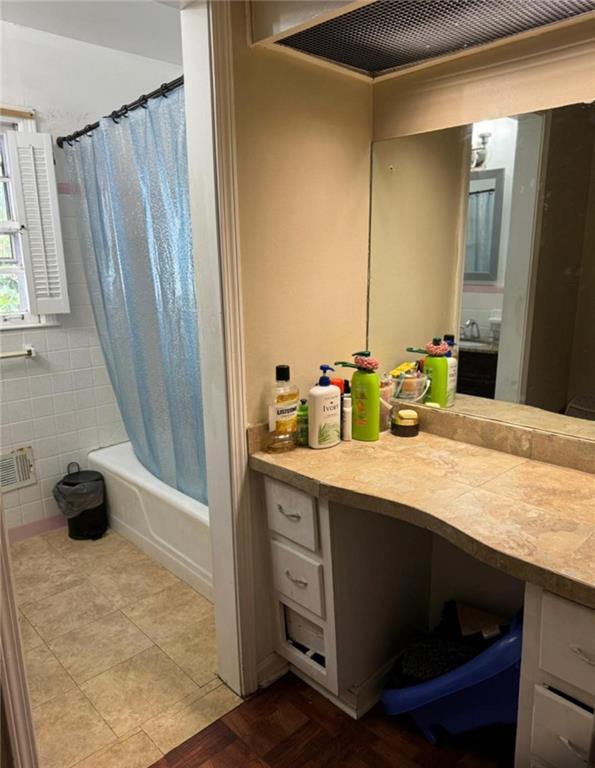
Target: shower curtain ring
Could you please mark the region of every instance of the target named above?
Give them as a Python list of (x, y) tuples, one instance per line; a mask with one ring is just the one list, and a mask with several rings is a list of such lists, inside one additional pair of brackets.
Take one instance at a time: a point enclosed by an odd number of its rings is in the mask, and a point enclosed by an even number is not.
[(127, 118), (128, 116), (129, 110), (128, 105), (125, 104), (120, 108), (119, 112), (121, 117), (123, 117)]
[(160, 87), (160, 93), (163, 98), (167, 98), (167, 94), (169, 91), (169, 87), (167, 83), (163, 83)]
[(116, 119), (119, 116), (117, 111), (115, 109), (111, 114), (110, 116), (114, 123), (118, 124), (120, 120)]
[(91, 138), (92, 134), (92, 129), (93, 131), (91, 124), (88, 124), (83, 130), (84, 135), (90, 138)]
[(147, 105), (148, 99), (147, 95), (144, 94), (140, 96), (138, 100), (139, 106), (145, 109), (148, 108)]

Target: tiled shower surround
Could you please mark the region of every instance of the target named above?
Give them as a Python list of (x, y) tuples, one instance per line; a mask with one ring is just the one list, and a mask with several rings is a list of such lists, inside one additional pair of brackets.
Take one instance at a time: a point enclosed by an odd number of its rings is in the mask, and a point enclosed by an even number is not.
[(33, 344), (37, 353), (36, 358), (3, 360), (0, 365), (1, 390), (1, 448), (3, 453), (13, 448), (28, 445), (32, 446), (38, 483), (3, 495), (7, 527), (16, 527), (60, 514), (51, 493), (54, 484), (66, 471), (67, 463), (76, 461), (85, 468), (89, 451), (127, 440), (126, 434), (107, 373), (91, 310), (71, 197), (67, 185), (61, 185), (60, 203), (71, 314), (56, 316), (60, 326), (35, 329), (0, 331), (0, 348), (4, 351), (21, 350), (24, 344)]

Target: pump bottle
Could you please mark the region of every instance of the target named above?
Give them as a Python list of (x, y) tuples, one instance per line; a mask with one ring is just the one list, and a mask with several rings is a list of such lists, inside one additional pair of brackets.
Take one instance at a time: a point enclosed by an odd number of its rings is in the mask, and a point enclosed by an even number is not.
[(380, 414), (380, 381), (377, 371), (379, 364), (377, 360), (371, 356), (369, 351), (354, 353), (354, 363), (338, 362), (334, 364), (356, 369), (351, 380), (352, 416), (352, 436), (354, 440), (367, 441), (375, 441), (379, 439)]
[(330, 366), (325, 364), (320, 366), (322, 374), (317, 385), (311, 388), (308, 398), (308, 443), (311, 448), (318, 449), (327, 448), (337, 445), (340, 441), (341, 419), (341, 390), (331, 382), (326, 372), (335, 370)]

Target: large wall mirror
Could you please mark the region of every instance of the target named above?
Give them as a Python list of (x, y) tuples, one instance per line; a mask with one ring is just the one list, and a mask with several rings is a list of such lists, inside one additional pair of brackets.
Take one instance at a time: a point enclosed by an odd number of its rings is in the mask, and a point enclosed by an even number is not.
[[(504, 413), (503, 404), (521, 404), (569, 418), (569, 430), (595, 435), (595, 104), (577, 104), (547, 111), (491, 120), (469, 125), (377, 142), (373, 148), (370, 281), (368, 317), (369, 345), (387, 370), (411, 358), (406, 347), (419, 347), (433, 337), (454, 334), (458, 342), (459, 368), (455, 408), (462, 411)], [(509, 407), (507, 420), (515, 420)]]

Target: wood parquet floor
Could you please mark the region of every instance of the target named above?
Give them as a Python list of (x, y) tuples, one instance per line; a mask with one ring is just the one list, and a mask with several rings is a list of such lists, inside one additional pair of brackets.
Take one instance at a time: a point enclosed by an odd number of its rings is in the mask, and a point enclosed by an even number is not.
[(428, 744), (407, 718), (388, 718), (379, 706), (356, 722), (293, 675), (287, 675), (271, 687), (257, 694), (163, 757), (153, 768), (512, 768), (515, 738), (512, 729), (501, 728), (456, 739), (448, 737), (437, 747)]

